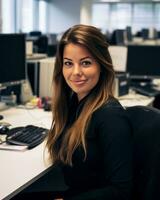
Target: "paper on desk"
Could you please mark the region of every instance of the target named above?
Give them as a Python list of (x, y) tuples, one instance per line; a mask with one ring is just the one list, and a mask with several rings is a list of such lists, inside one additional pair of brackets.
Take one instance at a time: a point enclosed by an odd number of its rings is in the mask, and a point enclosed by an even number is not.
[(23, 151), (27, 150), (28, 146), (12, 145), (6, 143), (2, 143), (1, 145), (0, 143), (0, 150), (5, 150), (18, 151)]

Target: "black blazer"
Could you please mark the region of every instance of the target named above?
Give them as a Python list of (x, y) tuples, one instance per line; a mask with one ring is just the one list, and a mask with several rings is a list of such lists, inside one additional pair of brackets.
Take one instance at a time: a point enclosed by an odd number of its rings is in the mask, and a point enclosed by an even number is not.
[[(130, 199), (132, 183), (132, 143), (131, 130), (126, 113), (126, 112), (117, 100), (113, 99), (96, 111), (94, 113), (92, 117), (86, 134), (87, 148), (87, 157), (84, 161), (84, 153), (82, 148), (78, 148), (75, 152), (73, 156), (73, 166), (63, 166), (63, 171), (66, 184), (69, 186), (69, 190), (67, 190), (65, 194), (64, 199), (72, 199), (76, 200), (80, 199), (87, 200), (104, 200), (128, 200)], [(69, 125), (73, 123), (80, 113), (86, 101), (87, 97), (80, 102), (80, 103), (73, 101), (70, 108), (70, 118), (67, 125)]]

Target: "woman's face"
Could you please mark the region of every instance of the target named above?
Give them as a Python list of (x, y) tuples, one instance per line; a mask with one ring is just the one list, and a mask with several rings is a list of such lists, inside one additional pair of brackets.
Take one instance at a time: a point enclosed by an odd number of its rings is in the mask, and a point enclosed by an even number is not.
[(98, 81), (100, 76), (100, 66), (86, 48), (80, 45), (71, 43), (65, 46), (63, 54), (63, 75), (66, 82), (71, 89), (76, 93), (77, 93), (78, 99), (79, 101), (84, 97), (94, 88)]

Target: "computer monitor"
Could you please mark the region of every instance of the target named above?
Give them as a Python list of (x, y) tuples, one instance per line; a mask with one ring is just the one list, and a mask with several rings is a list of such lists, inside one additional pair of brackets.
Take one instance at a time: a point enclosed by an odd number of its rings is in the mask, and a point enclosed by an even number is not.
[(128, 46), (127, 65), (127, 72), (129, 72), (131, 79), (136, 79), (147, 80), (160, 77), (160, 46), (152, 45), (130, 45)]
[(25, 35), (23, 34), (0, 34), (0, 87), (10, 86), (22, 83), (25, 79), (26, 77), (25, 68), (26, 64), (25, 57), (26, 59), (25, 50)]

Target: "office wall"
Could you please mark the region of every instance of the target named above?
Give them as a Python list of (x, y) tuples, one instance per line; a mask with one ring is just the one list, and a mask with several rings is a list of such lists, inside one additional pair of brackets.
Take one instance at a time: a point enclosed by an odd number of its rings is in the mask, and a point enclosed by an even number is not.
[(80, 15), (81, 1), (83, 0), (50, 0), (49, 3), (49, 7), (48, 20), (49, 18), (48, 27), (48, 32), (60, 33), (64, 31), (71, 26), (75, 24), (79, 24), (80, 22)]

